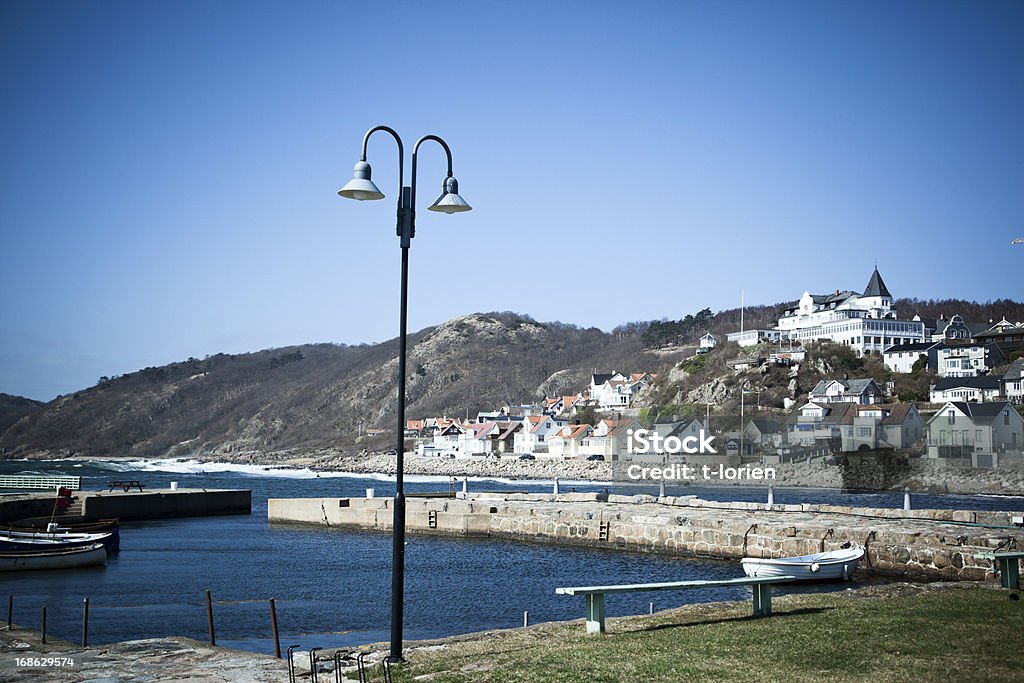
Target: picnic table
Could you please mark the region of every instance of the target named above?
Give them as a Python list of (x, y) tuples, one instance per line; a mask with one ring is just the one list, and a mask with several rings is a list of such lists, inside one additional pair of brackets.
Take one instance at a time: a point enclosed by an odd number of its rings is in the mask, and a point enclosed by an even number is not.
[(116, 488), (122, 488), (124, 492), (128, 492), (132, 488), (137, 488), (141, 493), (144, 488), (144, 484), (138, 480), (117, 480), (109, 482), (109, 491), (112, 491)]

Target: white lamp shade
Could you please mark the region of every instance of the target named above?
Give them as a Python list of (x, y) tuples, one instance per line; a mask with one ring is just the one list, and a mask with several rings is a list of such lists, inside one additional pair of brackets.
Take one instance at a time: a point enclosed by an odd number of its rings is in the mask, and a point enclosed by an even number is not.
[(473, 208), (458, 194), (458, 181), (453, 177), (446, 177), (442, 184), (443, 192), (428, 208), (428, 210), (450, 214), (469, 211)]
[(337, 193), (343, 197), (362, 201), (369, 200), (378, 200), (386, 197), (371, 180), (371, 167), (367, 162), (361, 161), (355, 165), (353, 173), (353, 178), (342, 188)]

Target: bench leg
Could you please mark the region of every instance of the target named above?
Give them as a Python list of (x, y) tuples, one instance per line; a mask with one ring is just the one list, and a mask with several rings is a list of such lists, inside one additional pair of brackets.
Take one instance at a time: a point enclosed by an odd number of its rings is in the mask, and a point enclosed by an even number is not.
[(772, 615), (771, 600), (771, 588), (770, 584), (753, 584), (753, 616), (758, 617), (766, 617)]
[(605, 618), (604, 593), (585, 594), (586, 606), (586, 633), (601, 634), (605, 633)]
[(1002, 587), (1014, 590), (1018, 589), (1020, 580), (1019, 575), (1019, 562), (1017, 558), (1005, 558), (999, 560), (999, 568)]

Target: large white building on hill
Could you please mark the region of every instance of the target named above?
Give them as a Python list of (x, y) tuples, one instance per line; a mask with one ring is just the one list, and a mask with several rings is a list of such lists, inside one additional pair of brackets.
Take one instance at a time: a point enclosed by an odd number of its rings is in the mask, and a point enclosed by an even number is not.
[(876, 266), (863, 293), (836, 290), (833, 294), (818, 295), (805, 292), (795, 304), (784, 311), (773, 330), (749, 331), (730, 333), (727, 338), (744, 346), (756, 344), (760, 339), (798, 342), (824, 340), (849, 346), (859, 355), (871, 351), (881, 352), (891, 346), (925, 341), (925, 326), (921, 321), (899, 320), (892, 304), (893, 299)]

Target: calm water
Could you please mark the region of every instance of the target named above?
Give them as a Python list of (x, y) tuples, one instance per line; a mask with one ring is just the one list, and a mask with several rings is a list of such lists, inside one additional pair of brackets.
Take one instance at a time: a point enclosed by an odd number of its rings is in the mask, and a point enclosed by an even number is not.
[[(267, 524), (267, 498), (364, 495), (366, 487), (374, 487), (379, 495), (392, 495), (393, 483), (380, 479), (184, 463), (93, 463), (0, 461), (0, 473), (81, 474), (83, 489), (102, 489), (110, 478), (136, 478), (154, 488), (176, 480), (181, 487), (245, 488), (253, 491), (253, 515), (125, 523), (122, 527), (122, 551), (103, 567), (71, 571), (0, 574), (0, 596), (14, 595), (14, 622), (38, 629), (41, 605), (47, 605), (48, 634), (73, 641), (81, 639), (81, 599), (90, 597), (90, 643), (173, 635), (207, 638), (204, 590), (212, 590), (218, 644), (272, 653), (268, 598), (276, 598), (282, 645), (337, 646), (383, 641), (389, 639), (391, 535)], [(412, 536), (406, 549), (406, 639), (419, 639), (521, 625), (525, 609), (533, 622), (580, 618), (583, 613), (582, 598), (554, 595), (556, 586), (724, 578), (743, 575), (738, 563), (481, 539)], [(748, 589), (733, 588), (687, 592), (609, 595), (606, 602), (609, 615), (647, 613), (651, 599), (658, 610), (692, 602), (745, 598)], [(902, 494), (776, 489), (777, 503), (820, 502), (866, 506), (902, 507)], [(915, 507), (1024, 510), (1024, 498), (914, 495)], [(690, 487), (684, 490), (717, 500), (765, 500), (765, 490), (734, 487)], [(470, 489), (550, 491), (550, 482), (487, 481), (470, 481)], [(447, 481), (407, 476), (408, 492), (447, 490)], [(603, 490), (606, 485), (569, 482), (562, 489)], [(614, 493), (656, 492), (653, 488), (610, 486)], [(813, 590), (843, 590), (839, 584)]]

